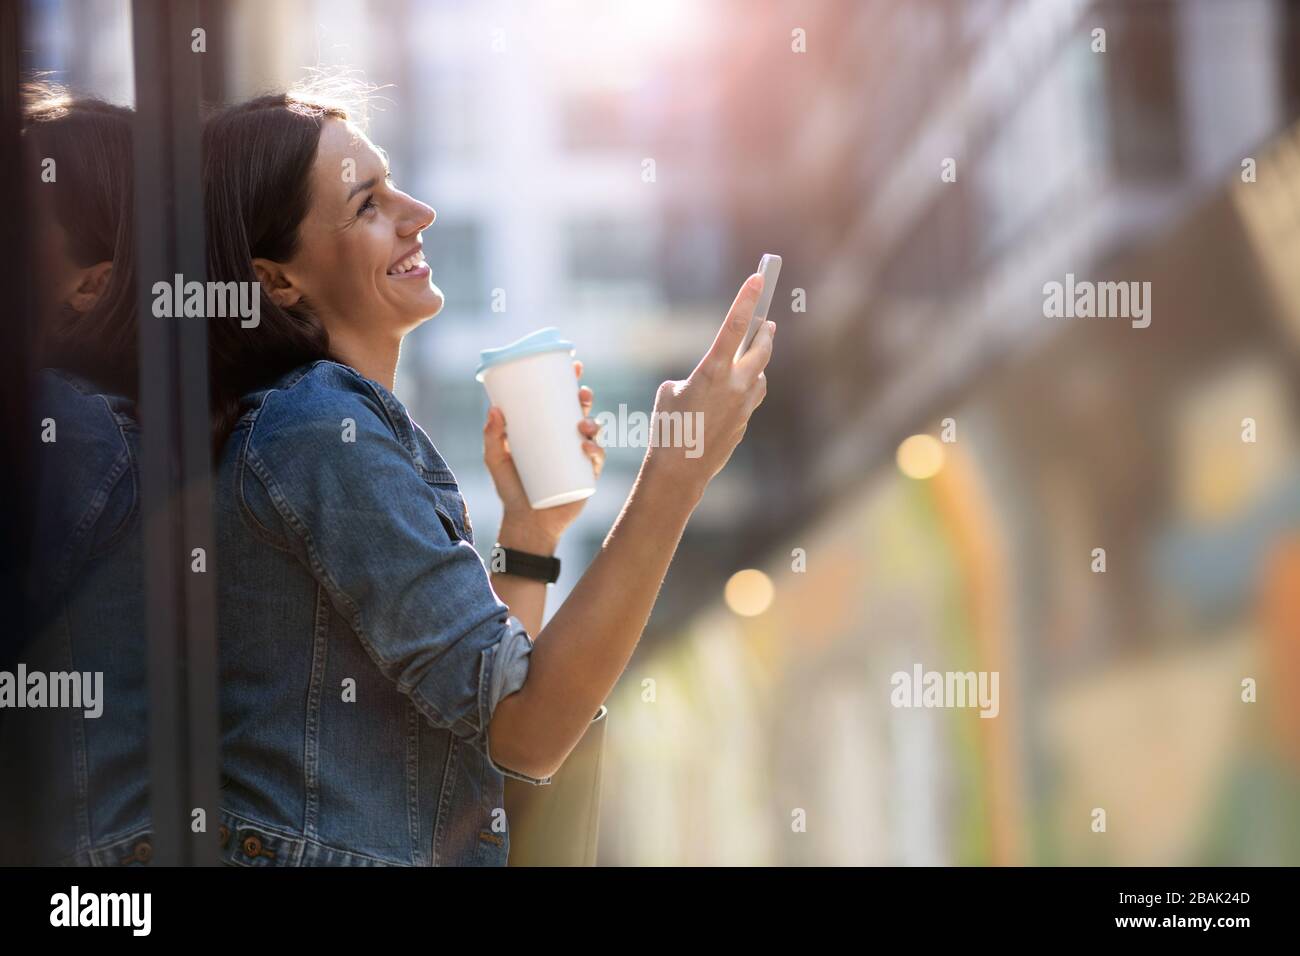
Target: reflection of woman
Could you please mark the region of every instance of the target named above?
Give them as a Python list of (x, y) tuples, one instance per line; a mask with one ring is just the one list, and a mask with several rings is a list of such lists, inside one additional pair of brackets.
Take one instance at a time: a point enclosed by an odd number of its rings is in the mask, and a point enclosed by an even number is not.
[(52, 88), (33, 86), (26, 115), (27, 182), (35, 226), (39, 313), (37, 345), (42, 368), (32, 404), (41, 439), (37, 446), (38, 493), (31, 589), (38, 635), (19, 658), (29, 673), (78, 674), (83, 706), (9, 711), (0, 727), (0, 782), (5, 790), (5, 819), (15, 832), (0, 836), (2, 851), (24, 862), (105, 865), (148, 860), (147, 722), (137, 470), (138, 432), (133, 418), (136, 383), (134, 281), (131, 265), (132, 117), (129, 110), (90, 99), (71, 99)]
[[(217, 481), (226, 861), (241, 864), (504, 864), (509, 832), (501, 811), (503, 775), (545, 783), (582, 736), (634, 650), (684, 526), (711, 478), (725, 464), (762, 397), (774, 326), (768, 323), (740, 363), (731, 361), (756, 302), (760, 279), (746, 281), (712, 347), (688, 379), (659, 387), (657, 410), (704, 413), (703, 455), (693, 458), (667, 447), (648, 450), (636, 485), (601, 553), (543, 631), (544, 582), (510, 573), (488, 574), (473, 548), (467, 512), (452, 471), (391, 391), (401, 338), (443, 306), (421, 251), (421, 233), (434, 223), (434, 211), (394, 186), (383, 154), (336, 108), (303, 96), (266, 96), (212, 117), (205, 131), (210, 280), (261, 281), (259, 326), (212, 320), (213, 381), (224, 444)], [(484, 428), (485, 458), (505, 510), (498, 542), (510, 549), (549, 556), (582, 503), (534, 512), (528, 507), (505, 440), (507, 422), (493, 409)], [(579, 435), (598, 472), (602, 459), (589, 418)]]
[(73, 98), (57, 88), (32, 84), (24, 134), (28, 150), (30, 194), (33, 198), (41, 322), (38, 340), (40, 364), (74, 371), (114, 394), (134, 396), (138, 388), (132, 213), (132, 111), (92, 98)]

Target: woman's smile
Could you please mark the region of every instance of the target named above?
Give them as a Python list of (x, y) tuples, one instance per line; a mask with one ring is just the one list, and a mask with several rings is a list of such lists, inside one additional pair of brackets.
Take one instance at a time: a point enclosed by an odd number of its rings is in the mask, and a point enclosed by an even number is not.
[(401, 279), (428, 277), (431, 271), (424, 257), (422, 249), (418, 244), (414, 250), (404, 254), (400, 259), (390, 266), (386, 273), (390, 278)]

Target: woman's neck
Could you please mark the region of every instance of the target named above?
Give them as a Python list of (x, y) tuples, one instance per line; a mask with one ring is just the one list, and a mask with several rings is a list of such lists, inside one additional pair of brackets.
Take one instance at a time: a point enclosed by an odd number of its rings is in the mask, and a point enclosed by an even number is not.
[(330, 350), (339, 360), (355, 369), (365, 377), (382, 384), (392, 392), (395, 388), (396, 369), (400, 355), (401, 335), (390, 337), (374, 334), (359, 336), (347, 329), (330, 332)]

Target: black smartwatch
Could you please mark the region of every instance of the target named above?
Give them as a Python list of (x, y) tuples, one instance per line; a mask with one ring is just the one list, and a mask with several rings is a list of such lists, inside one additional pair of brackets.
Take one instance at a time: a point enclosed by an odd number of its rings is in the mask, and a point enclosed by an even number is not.
[(560, 560), (552, 556), (539, 555), (507, 548), (497, 544), (493, 547), (492, 568), (497, 572), (553, 583), (558, 580), (561, 564)]

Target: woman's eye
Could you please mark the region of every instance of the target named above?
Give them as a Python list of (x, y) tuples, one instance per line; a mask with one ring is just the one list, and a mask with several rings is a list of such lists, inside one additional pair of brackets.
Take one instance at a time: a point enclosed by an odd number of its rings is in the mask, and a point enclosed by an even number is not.
[(376, 208), (376, 205), (373, 199), (373, 194), (372, 196), (368, 196), (358, 209), (358, 216), (366, 212), (370, 209)]

